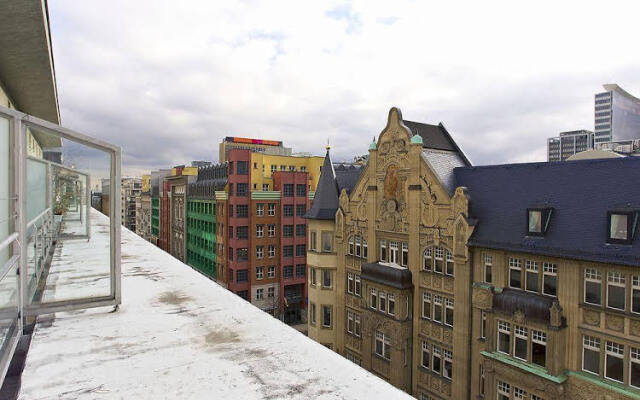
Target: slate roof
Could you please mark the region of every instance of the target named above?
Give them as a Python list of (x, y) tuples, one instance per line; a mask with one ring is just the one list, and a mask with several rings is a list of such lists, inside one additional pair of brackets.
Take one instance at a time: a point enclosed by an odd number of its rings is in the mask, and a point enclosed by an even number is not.
[(354, 188), (359, 178), (363, 168), (359, 166), (349, 165), (339, 165), (334, 168), (339, 191), (340, 193), (344, 188), (349, 195), (352, 189)]
[(553, 299), (536, 293), (532, 293), (519, 290), (504, 288), (501, 293), (496, 293), (493, 298), (493, 306), (494, 310), (508, 315), (512, 315), (517, 311), (523, 312), (526, 320), (533, 320), (544, 323), (549, 323), (550, 319), (550, 309), (553, 304)]
[[(554, 163), (536, 163), (454, 168), (456, 184), (467, 188), (470, 199), (470, 217), (479, 219), (470, 241), (471, 246), (484, 247), (537, 254), (635, 266), (640, 266), (640, 238), (637, 232), (632, 245), (615, 245), (606, 243), (607, 211), (618, 209), (640, 209), (640, 158), (629, 157), (625, 158), (569, 161)], [(528, 207), (546, 206), (554, 208), (548, 230), (544, 237), (526, 237), (526, 211)]]
[(400, 289), (404, 289), (413, 287), (411, 271), (407, 268), (387, 265), (375, 262), (377, 263), (372, 263), (362, 264), (361, 269), (361, 277), (363, 280), (367, 280)]
[(442, 125), (433, 125), (411, 121), (403, 120), (404, 125), (408, 127), (413, 134), (417, 134), (423, 138), (423, 147), (442, 150), (457, 151), (458, 149), (455, 143), (445, 130), (444, 130)]
[(434, 150), (430, 149), (423, 149), (423, 157), (431, 167), (434, 172), (438, 177), (442, 184), (448, 192), (451, 197), (457, 187), (453, 168), (469, 166), (468, 165), (459, 152)]

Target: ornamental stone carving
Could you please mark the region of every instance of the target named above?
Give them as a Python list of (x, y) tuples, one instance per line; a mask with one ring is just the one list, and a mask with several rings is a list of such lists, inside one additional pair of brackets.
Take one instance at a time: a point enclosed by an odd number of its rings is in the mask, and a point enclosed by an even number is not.
[(480, 288), (473, 288), (473, 302), (474, 306), (487, 310), (492, 308), (492, 293), (488, 289)]
[(442, 288), (442, 277), (433, 275), (432, 278), (432, 287), (437, 288)]
[(583, 315), (583, 319), (584, 323), (585, 323), (592, 326), (600, 326), (600, 312), (591, 310), (584, 310)]
[(630, 319), (630, 333), (635, 336), (640, 336), (640, 321), (632, 319), (631, 321)]
[(451, 345), (452, 345), (453, 339), (453, 334), (452, 330), (444, 328), (444, 337), (443, 339), (444, 343)]
[(443, 278), (444, 282), (444, 290), (448, 292), (453, 293), (454, 287), (454, 282), (453, 278), (445, 277), (447, 278)]
[(550, 325), (557, 328), (561, 326), (562, 324), (562, 308), (557, 300), (556, 301), (555, 300), (550, 308)]
[(623, 331), (624, 327), (624, 319), (623, 317), (607, 314), (606, 317), (605, 322), (606, 328), (614, 331), (621, 332)]

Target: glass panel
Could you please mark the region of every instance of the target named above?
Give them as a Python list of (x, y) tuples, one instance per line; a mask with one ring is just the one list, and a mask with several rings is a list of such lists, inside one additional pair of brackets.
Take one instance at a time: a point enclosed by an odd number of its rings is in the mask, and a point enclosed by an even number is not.
[(17, 264), (11, 268), (0, 282), (0, 352), (4, 354), (9, 339), (14, 335), (16, 327), (18, 315), (18, 285)]
[[(9, 182), (10, 173), (9, 169), (10, 163), (10, 151), (9, 120), (0, 117), (0, 241), (4, 240), (9, 234), (10, 211), (9, 190)], [(0, 265), (4, 265), (9, 258), (10, 252), (10, 247), (0, 251)]]
[(27, 159), (27, 169), (26, 173), (27, 181), (26, 189), (27, 215), (27, 222), (31, 222), (43, 212), (47, 207), (47, 163), (37, 160)]
[(610, 238), (613, 239), (627, 240), (627, 220), (628, 216), (623, 214), (611, 214), (610, 225)]
[(540, 233), (542, 232), (541, 227), (541, 211), (529, 211), (529, 229), (528, 227), (529, 232), (536, 233)]

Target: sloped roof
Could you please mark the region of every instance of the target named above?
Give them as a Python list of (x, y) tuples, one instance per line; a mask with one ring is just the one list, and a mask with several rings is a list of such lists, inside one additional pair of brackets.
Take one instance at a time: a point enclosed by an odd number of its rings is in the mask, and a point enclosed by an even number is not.
[[(470, 215), (479, 221), (470, 240), (470, 245), (537, 254), (636, 266), (640, 265), (640, 239), (638, 234), (631, 245), (606, 244), (607, 211), (618, 209), (640, 209), (640, 158), (628, 157), (626, 158), (569, 161), (558, 163), (535, 163), (455, 168), (454, 172), (457, 185), (466, 187), (470, 198)], [(543, 237), (526, 237), (526, 209), (539, 206), (552, 207), (553, 211), (548, 230)]]
[(417, 134), (423, 138), (423, 147), (442, 150), (457, 151), (457, 147), (451, 138), (441, 125), (435, 125), (411, 121), (403, 120), (404, 125), (408, 127), (413, 134)]
[(321, 174), (317, 186), (314, 199), (311, 207), (304, 217), (310, 219), (318, 219), (331, 220), (335, 218), (335, 213), (339, 205), (338, 199), (339, 195), (339, 189), (334, 168), (333, 168), (328, 149), (321, 169)]
[(429, 149), (423, 149), (423, 157), (431, 167), (433, 171), (438, 177), (440, 181), (451, 197), (455, 191), (456, 185), (454, 172), (454, 168), (467, 166), (466, 162), (461, 156), (459, 152), (435, 150)]
[(349, 165), (344, 165), (342, 164), (335, 167), (334, 168), (335, 173), (338, 186), (339, 194), (344, 188), (349, 195), (352, 189), (354, 188), (361, 174), (363, 169), (361, 166)]

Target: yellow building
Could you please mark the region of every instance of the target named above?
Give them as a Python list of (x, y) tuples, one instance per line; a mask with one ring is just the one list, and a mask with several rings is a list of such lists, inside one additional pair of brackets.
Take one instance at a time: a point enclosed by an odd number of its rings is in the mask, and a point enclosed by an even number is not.
[(319, 156), (289, 156), (271, 155), (253, 152), (251, 154), (251, 168), (253, 169), (251, 175), (251, 190), (261, 190), (266, 191), (273, 190), (273, 173), (277, 171), (287, 171), (308, 172), (309, 178), (310, 190), (314, 191), (318, 183), (320, 175), (320, 171), (324, 158)]
[(141, 191), (142, 193), (146, 193), (150, 192), (151, 188), (151, 181), (150, 183), (151, 175), (149, 174), (145, 174), (144, 176), (143, 174), (141, 180), (142, 184)]

